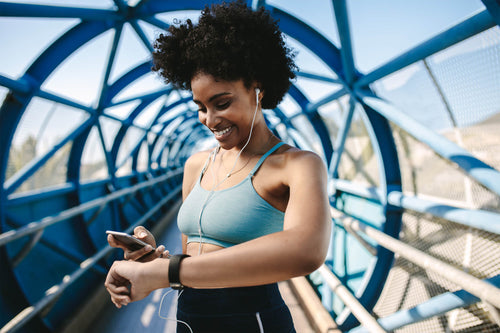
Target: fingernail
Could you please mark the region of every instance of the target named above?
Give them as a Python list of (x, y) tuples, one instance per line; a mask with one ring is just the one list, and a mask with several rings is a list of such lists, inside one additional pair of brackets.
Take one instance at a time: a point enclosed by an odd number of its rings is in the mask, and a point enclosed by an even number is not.
[(153, 249), (154, 248), (150, 245), (147, 245), (144, 247), (146, 252), (152, 251)]
[(138, 235), (142, 238), (143, 238), (147, 236), (148, 235), (144, 232), (142, 232)]

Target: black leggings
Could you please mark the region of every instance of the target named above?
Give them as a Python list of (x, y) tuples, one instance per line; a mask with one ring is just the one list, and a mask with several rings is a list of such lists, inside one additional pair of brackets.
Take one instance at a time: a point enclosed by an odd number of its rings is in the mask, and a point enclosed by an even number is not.
[[(235, 288), (213, 289), (198, 289), (184, 288), (178, 299), (177, 319), (187, 323), (194, 333), (202, 333), (245, 332), (258, 333), (262, 332), (271, 333), (295, 333), (293, 321), (288, 308), (281, 297), (277, 284), (271, 284), (262, 286)], [(177, 327), (177, 333), (191, 332), (185, 324), (178, 322)]]

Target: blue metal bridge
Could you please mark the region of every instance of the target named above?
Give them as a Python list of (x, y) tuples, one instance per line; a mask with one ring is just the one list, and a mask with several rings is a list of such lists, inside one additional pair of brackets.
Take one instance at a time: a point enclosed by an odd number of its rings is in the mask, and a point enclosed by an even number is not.
[[(328, 167), (334, 230), (328, 259), (320, 269), (304, 279), (322, 310), (310, 310), (304, 301), (302, 305), (315, 330), (323, 332), (334, 326), (341, 332), (500, 332), (500, 0), (468, 1), (478, 9), (370, 69), (362, 69), (355, 52), (356, 0), (308, 1), (308, 11), (297, 10), (299, 1), (260, 0), (248, 2), (269, 9), (297, 54), (298, 74), (284, 101), (275, 110), (264, 110), (270, 128), (286, 143), (319, 153)], [(89, 308), (95, 292), (101, 289), (108, 267), (122, 254), (106, 245), (105, 229), (130, 231), (140, 224), (157, 231), (159, 237), (173, 253), (180, 240), (173, 221), (180, 202), (183, 162), (194, 152), (214, 144), (209, 134), (197, 120), (196, 108), (189, 93), (166, 86), (151, 73), (150, 53), (155, 36), (178, 18), (196, 18), (208, 0), (169, 1), (153, 0), (71, 1), (0, 2), (0, 36), (1, 44), (0, 67), (0, 332), (57, 332), (65, 330), (84, 307)], [(22, 69), (10, 69), (6, 54), (25, 61)], [(374, 32), (373, 44), (384, 49), (384, 38)], [(386, 24), (390, 17), (374, 17), (370, 25)], [(37, 38), (42, 27), (50, 36), (45, 44)], [(327, 17), (328, 32), (314, 23)], [(320, 312), (327, 315), (332, 324), (324, 324)], [(93, 308), (97, 326), (100, 308)], [(134, 53), (127, 51), (126, 45), (131, 43)]]

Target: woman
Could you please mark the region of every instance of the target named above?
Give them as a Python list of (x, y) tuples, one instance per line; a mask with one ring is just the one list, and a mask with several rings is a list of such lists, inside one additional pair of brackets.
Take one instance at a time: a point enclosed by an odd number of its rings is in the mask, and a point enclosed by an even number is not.
[[(144, 228), (136, 228), (135, 235), (152, 245), (138, 251), (126, 253), (125, 258), (142, 260), (116, 261), (110, 270), (105, 284), (115, 305), (119, 307), (146, 297), (153, 290), (170, 286), (183, 290), (178, 299), (178, 332), (236, 332), (295, 332), (291, 316), (279, 293), (276, 282), (308, 274), (323, 264), (329, 242), (331, 221), (326, 188), (327, 176), (324, 164), (317, 155), (283, 144), (267, 127), (261, 108), (275, 108), (289, 88), (295, 67), (290, 50), (285, 45), (277, 24), (264, 9), (253, 11), (241, 2), (206, 7), (196, 26), (191, 21), (169, 28), (168, 34), (162, 35), (155, 41), (154, 68), (168, 83), (190, 90), (198, 107), (199, 121), (213, 132), (218, 145), (215, 149), (194, 154), (185, 164), (183, 184), (183, 204), (178, 215), (178, 224), (182, 234), (183, 256), (163, 257), (164, 246), (160, 246), (149, 256), (143, 256), (156, 246), (154, 239)], [(112, 246), (125, 248), (110, 236), (108, 240)]]

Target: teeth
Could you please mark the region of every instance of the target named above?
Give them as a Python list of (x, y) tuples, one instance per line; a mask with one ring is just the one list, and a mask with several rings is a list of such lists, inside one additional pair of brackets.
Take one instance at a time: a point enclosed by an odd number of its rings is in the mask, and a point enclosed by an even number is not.
[(221, 136), (230, 131), (232, 127), (231, 126), (223, 130), (219, 131), (214, 131), (214, 134), (218, 136)]

